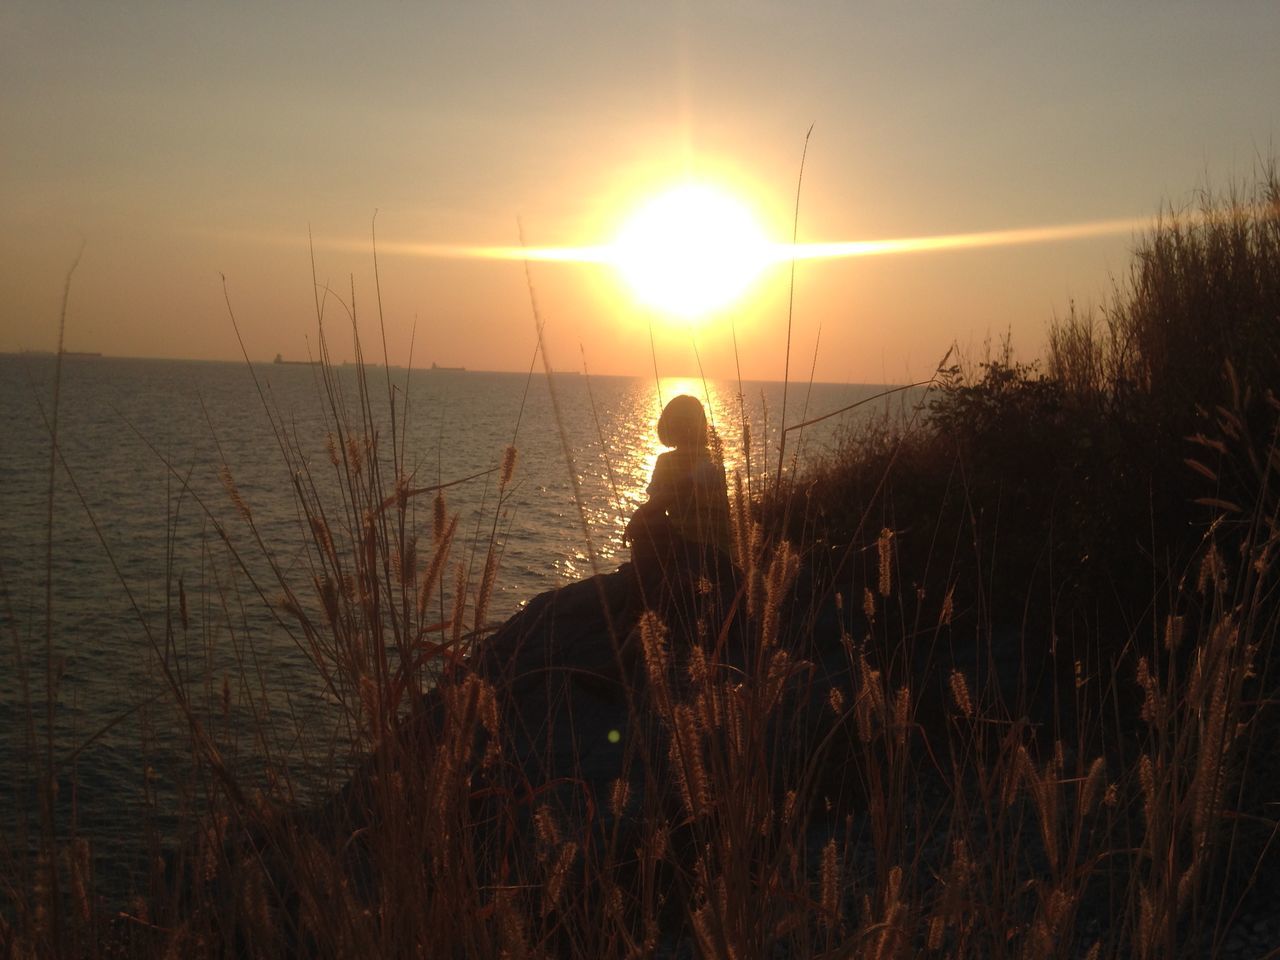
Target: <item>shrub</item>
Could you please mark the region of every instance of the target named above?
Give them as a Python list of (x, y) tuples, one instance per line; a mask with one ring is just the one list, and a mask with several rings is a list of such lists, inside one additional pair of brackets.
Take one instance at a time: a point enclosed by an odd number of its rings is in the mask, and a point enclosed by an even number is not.
[(1078, 397), (1132, 414), (1142, 411), (1167, 440), (1189, 431), (1197, 407), (1210, 410), (1229, 396), (1223, 370), (1230, 363), (1244, 389), (1256, 393), (1280, 381), (1280, 174), (1274, 161), (1266, 165), (1251, 187), (1231, 189), (1222, 196), (1204, 190), (1196, 213), (1169, 212), (1138, 242), (1126, 281), (1117, 284), (1113, 301), (1102, 308), (1100, 324), (1089, 311), (1072, 311), (1049, 329), (1048, 375)]

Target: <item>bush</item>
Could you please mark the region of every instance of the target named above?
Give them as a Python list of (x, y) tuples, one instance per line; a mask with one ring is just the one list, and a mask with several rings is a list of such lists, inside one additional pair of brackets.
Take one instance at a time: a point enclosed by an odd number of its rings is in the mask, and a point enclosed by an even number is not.
[(1256, 395), (1280, 380), (1280, 175), (1274, 161), (1267, 165), (1250, 189), (1232, 189), (1224, 195), (1202, 192), (1198, 213), (1167, 213), (1137, 245), (1126, 282), (1117, 285), (1114, 301), (1102, 309), (1102, 324), (1089, 312), (1072, 312), (1051, 327), (1047, 363), (1048, 375), (1079, 399), (1135, 415), (1142, 412), (1167, 441), (1190, 431), (1198, 408), (1209, 410), (1229, 397), (1225, 368), (1229, 363), (1244, 390)]

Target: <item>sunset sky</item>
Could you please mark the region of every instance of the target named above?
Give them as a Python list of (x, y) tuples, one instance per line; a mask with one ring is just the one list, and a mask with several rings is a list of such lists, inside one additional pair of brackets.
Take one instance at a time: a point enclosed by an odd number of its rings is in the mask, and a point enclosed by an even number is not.
[[(251, 358), (303, 357), (317, 345), (309, 230), (335, 359), (350, 359), (350, 294), (369, 344), (379, 331), (370, 239), (375, 210), (383, 313), (392, 363), (431, 364), (514, 370), (528, 368), (536, 335), (523, 262), (468, 253), (526, 245), (601, 249), (645, 200), (678, 183), (710, 184), (743, 205), (772, 242), (789, 242), (805, 132), (811, 127), (798, 218), (801, 243), (869, 241), (1095, 224), (1077, 236), (913, 251), (799, 261), (795, 273), (792, 377), (807, 376), (815, 354), (819, 381), (895, 381), (927, 375), (953, 340), (974, 347), (1009, 328), (1024, 357), (1039, 352), (1049, 320), (1075, 303), (1098, 306), (1125, 271), (1136, 228), (1166, 205), (1189, 205), (1197, 187), (1247, 179), (1280, 139), (1280, 3), (1174, 3), (565, 3), (107, 3), (4, 0), (0, 23), (0, 351), (53, 348), (64, 276), (83, 245), (68, 313), (67, 349), (131, 356), (231, 359), (240, 355), (222, 292), (222, 274)], [(555, 366), (621, 374), (651, 374), (650, 331), (663, 375), (694, 374), (693, 341), (710, 376), (734, 375), (733, 333), (744, 378), (781, 378), (786, 339), (789, 263), (779, 260), (737, 302), (692, 324), (640, 301), (606, 262), (534, 261), (529, 269)]]

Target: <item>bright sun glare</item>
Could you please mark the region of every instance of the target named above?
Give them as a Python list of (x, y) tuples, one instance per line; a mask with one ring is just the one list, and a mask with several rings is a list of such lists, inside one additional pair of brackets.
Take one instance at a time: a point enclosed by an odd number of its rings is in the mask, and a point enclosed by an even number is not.
[(677, 186), (648, 200), (635, 210), (624, 223), (609, 250), (608, 258), (639, 302), (673, 316), (693, 320), (727, 306), (740, 298), (773, 260), (772, 246), (752, 211), (743, 202), (721, 189), (705, 184), (694, 183)]
[[(1053, 242), (1129, 233), (1146, 228), (1148, 221), (1139, 217), (1011, 228), (990, 231), (882, 239), (792, 243), (770, 241), (751, 207), (725, 188), (701, 181), (672, 187), (634, 208), (610, 244), (532, 247), (400, 244), (401, 252), (430, 257), (480, 257), (492, 259), (606, 265), (613, 268), (638, 302), (673, 318), (695, 323), (739, 301), (768, 267), (785, 262), (840, 259)], [(363, 250), (364, 240), (349, 243), (350, 248)]]

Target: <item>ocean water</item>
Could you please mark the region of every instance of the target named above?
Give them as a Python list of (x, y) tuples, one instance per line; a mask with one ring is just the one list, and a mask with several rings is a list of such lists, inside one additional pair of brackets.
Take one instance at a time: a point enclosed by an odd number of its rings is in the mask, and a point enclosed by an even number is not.
[[(52, 358), (0, 356), (0, 850), (21, 848), (37, 825), (36, 773), (50, 762), (58, 773), (58, 832), (88, 836), (103, 888), (121, 895), (137, 883), (145, 837), (171, 838), (206, 773), (193, 766), (188, 726), (176, 706), (170, 683), (182, 682), (232, 770), (252, 784), (287, 765), (291, 779), (321, 793), (342, 780), (343, 721), (312, 664), (271, 615), (271, 563), (287, 577), (301, 573), (304, 540), (292, 480), (302, 464), (320, 478), (333, 475), (325, 440), (331, 430), (331, 395), (359, 416), (357, 368), (335, 367), (328, 383), (314, 366), (91, 358), (65, 358), (57, 408), (58, 454), (49, 501), (55, 363)], [(724, 442), (726, 469), (758, 480), (776, 465), (783, 385), (596, 377), (375, 368), (366, 379), (380, 450), (389, 450), (394, 402), (397, 440), (414, 487), (486, 474), (445, 491), (449, 513), (459, 515), (457, 560), (478, 549), (477, 571), (492, 531), (504, 545), (489, 619), (500, 621), (541, 591), (626, 560), (621, 531), (644, 493), (659, 448), (653, 428), (662, 402), (684, 392), (703, 399)], [(900, 416), (910, 396), (899, 394), (788, 435), (788, 449), (810, 460), (869, 416)], [(833, 411), (883, 390), (869, 385), (791, 385), (787, 423)], [(495, 469), (509, 444), (519, 451), (514, 479), (498, 510)], [(260, 534), (256, 539), (230, 499), (223, 475), (229, 473)], [(419, 527), (430, 537), (430, 495), (417, 505)], [(751, 450), (743, 449), (743, 417), (750, 423)], [(186, 599), (187, 624), (181, 625), (179, 591)]]

